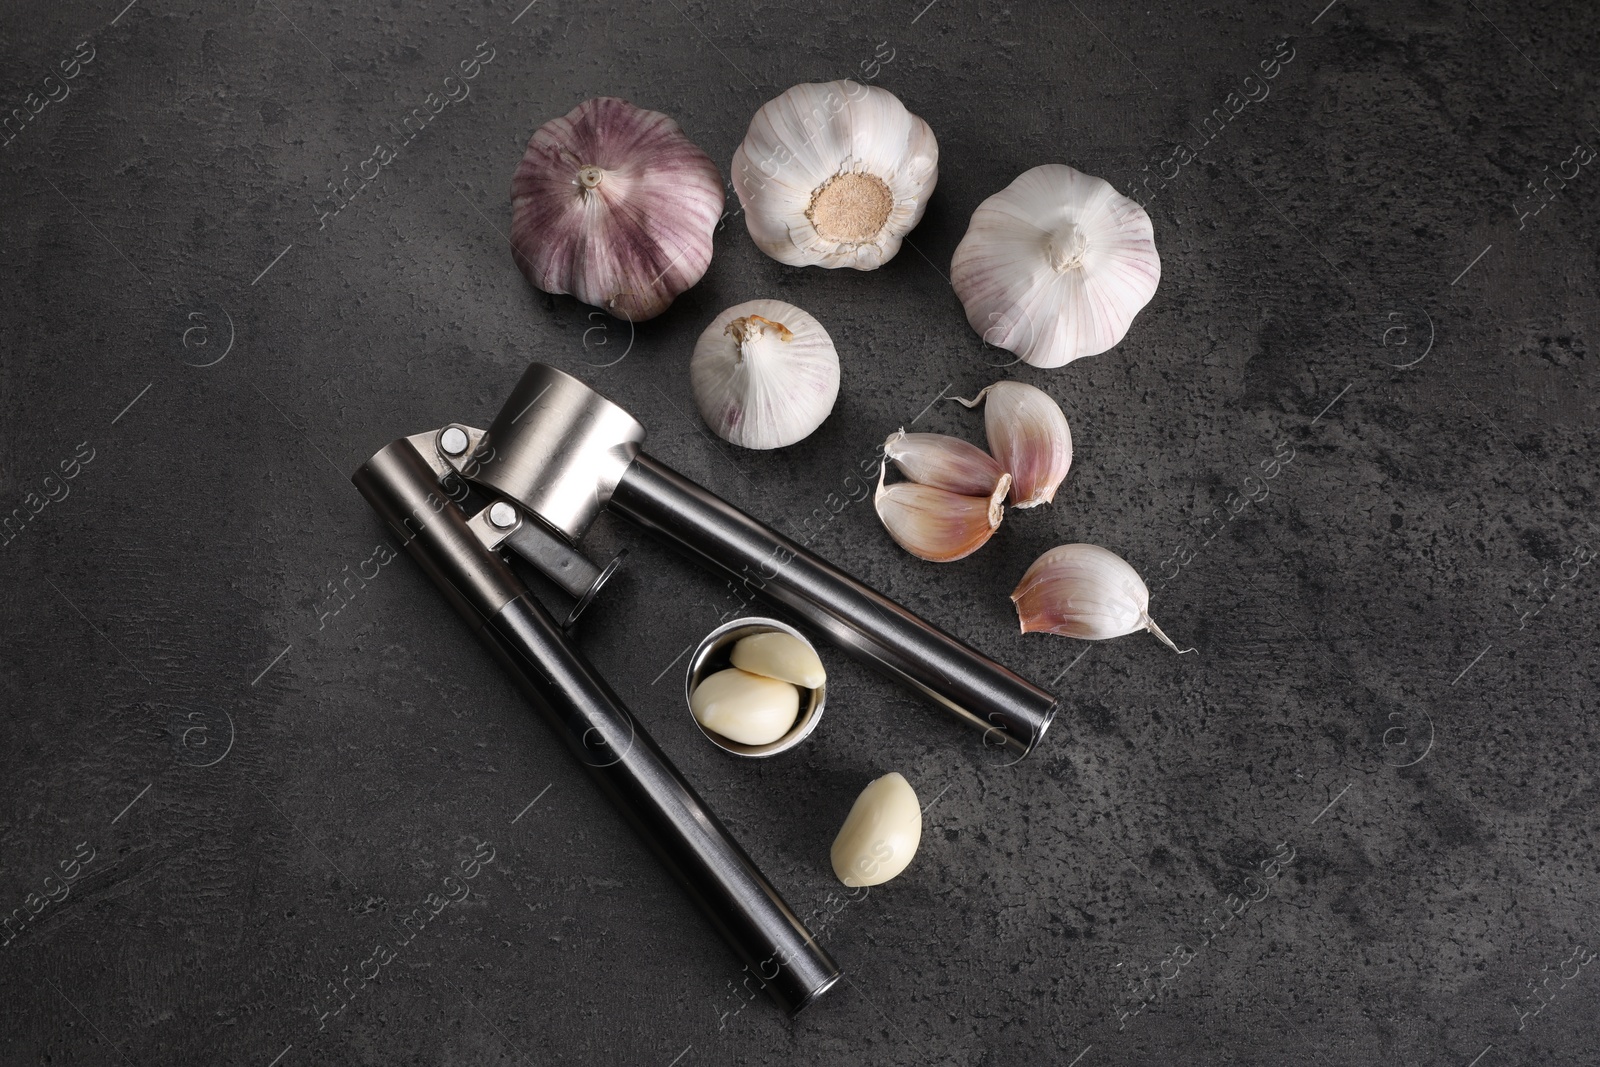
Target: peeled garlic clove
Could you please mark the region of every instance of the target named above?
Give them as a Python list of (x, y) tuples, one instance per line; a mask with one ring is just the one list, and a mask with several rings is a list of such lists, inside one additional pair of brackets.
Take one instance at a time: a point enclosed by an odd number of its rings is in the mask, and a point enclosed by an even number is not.
[(794, 305), (762, 298), (739, 304), (720, 313), (698, 338), (690, 365), (691, 386), (702, 418), (719, 437), (743, 448), (766, 449), (786, 446), (805, 438), (823, 422), (836, 402), (840, 379), (839, 359), (831, 338), (816, 319)]
[(777, 740), (790, 730), (798, 715), (799, 692), (792, 683), (751, 673), (736, 668), (719, 671), (706, 677), (695, 687), (690, 698), (691, 711), (698, 722), (708, 730), (737, 743), (749, 745), (765, 745)]
[(1060, 546), (1043, 554), (1031, 565), (1011, 595), (1024, 633), (1041, 631), (1090, 640), (1104, 640), (1146, 629), (1177, 653), (1194, 649), (1179, 650), (1148, 615), (1149, 590), (1135, 569), (1118, 555), (1096, 545), (1079, 543)]
[(902, 873), (910, 863), (920, 843), (922, 825), (921, 810), (914, 790), (901, 774), (893, 772), (871, 782), (857, 798), (832, 846), (830, 856), (833, 870), (842, 883), (852, 887), (880, 885)]
[(518, 263), (531, 284), (546, 292), (572, 295), (628, 321), (648, 320), (666, 310), (676, 296), (699, 281), (711, 262), (713, 232), (725, 203), (721, 174), (707, 154), (691, 142), (671, 118), (615, 98), (594, 98), (540, 127), (532, 136), (511, 184), (513, 212), (511, 239)]
[(777, 632), (765, 632), (741, 638), (733, 647), (730, 657), (733, 666), (747, 672), (787, 682), (810, 689), (820, 688), (825, 682), (826, 674), (818, 655), (808, 644), (787, 633)]
[(1001, 381), (987, 387), (971, 400), (953, 398), (970, 408), (985, 403), (985, 427), (990, 450), (1004, 469), (1012, 475), (1010, 502), (1016, 508), (1029, 508), (1052, 501), (1056, 491), (1068, 472), (1072, 457), (1072, 441), (1067, 419), (1056, 401), (1041, 390), (1021, 382)]
[(796, 85), (759, 109), (732, 161), (732, 180), (754, 242), (764, 253), (788, 265), (875, 269), (896, 255), (903, 238), (921, 218), (937, 179), (938, 146), (930, 127), (885, 89), (846, 81)]
[(896, 542), (917, 557), (934, 562), (950, 562), (967, 556), (983, 545), (999, 526), (1003, 513), (1003, 500), (1010, 486), (1010, 475), (1003, 475), (993, 494), (987, 498), (961, 495), (931, 486), (910, 482), (884, 485), (884, 467), (880, 463), (880, 480), (874, 498), (875, 507), (882, 523)]
[(1006, 472), (994, 457), (964, 440), (932, 433), (909, 433), (899, 429), (885, 441), (884, 453), (910, 481), (968, 496), (990, 497)]
[(1058, 163), (1033, 168), (978, 206), (952, 260), (951, 281), (972, 326), (987, 342), (1011, 351), (1033, 366), (1054, 367), (1110, 349), (1125, 336), (1134, 318), (1156, 291), (1161, 269), (1150, 219), (1143, 209), (1103, 180)]

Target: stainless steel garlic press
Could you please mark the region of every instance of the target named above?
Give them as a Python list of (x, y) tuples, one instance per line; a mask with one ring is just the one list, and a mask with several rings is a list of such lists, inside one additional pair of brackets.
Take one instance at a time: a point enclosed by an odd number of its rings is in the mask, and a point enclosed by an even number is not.
[[(459, 423), (397, 439), (365, 462), (351, 479), (408, 551), (557, 729), (607, 793), (783, 1008), (797, 1012), (839, 979), (837, 966), (579, 650), (569, 631), (622, 560), (596, 565), (577, 548), (593, 521), (606, 508), (662, 538), (858, 659), (910, 686), (983, 733), (983, 742), (1026, 754), (1045, 733), (1057, 706), (1056, 699), (642, 452), (645, 428), (627, 412), (566, 372), (534, 362), (486, 430)], [(537, 569), (573, 598), (559, 624), (507, 562), (508, 551)]]

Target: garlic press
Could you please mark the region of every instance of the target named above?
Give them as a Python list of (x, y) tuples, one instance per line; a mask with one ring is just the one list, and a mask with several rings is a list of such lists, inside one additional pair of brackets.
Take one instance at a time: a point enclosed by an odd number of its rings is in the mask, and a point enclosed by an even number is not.
[[(656, 535), (855, 658), (907, 685), (982, 733), (984, 743), (1026, 754), (1047, 731), (1057, 699), (843, 572), (641, 451), (645, 430), (630, 414), (570, 374), (533, 362), (486, 430), (458, 423), (400, 438), (373, 455), (351, 476), (354, 484), (415, 560), (557, 730), (622, 812), (782, 1008), (796, 1013), (839, 980), (839, 968), (577, 647), (571, 628), (623, 560), (621, 555), (601, 567), (577, 547), (600, 512), (607, 509)], [(534, 567), (572, 598), (560, 623), (506, 561), (509, 552)]]

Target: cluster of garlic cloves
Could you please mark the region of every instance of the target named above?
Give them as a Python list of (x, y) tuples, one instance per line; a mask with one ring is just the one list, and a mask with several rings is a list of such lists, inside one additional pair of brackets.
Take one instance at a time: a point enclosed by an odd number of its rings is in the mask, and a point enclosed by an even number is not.
[[(1001, 381), (987, 387), (971, 400), (954, 398), (969, 408), (984, 404), (989, 453), (961, 439), (938, 434), (895, 432), (885, 441), (875, 504), (880, 518), (894, 540), (912, 554), (929, 561), (950, 562), (970, 554), (992, 537), (1004, 514), (1002, 503), (1009, 495), (1012, 506), (1025, 509), (1051, 502), (1071, 464), (1072, 446), (1067, 419), (1057, 403), (1045, 392), (1025, 383)], [(889, 461), (910, 481), (884, 485), (884, 474)]]
[(1149, 590), (1137, 571), (1118, 555), (1096, 545), (1080, 543), (1059, 546), (1043, 554), (1030, 566), (1011, 595), (1023, 633), (1045, 632), (1089, 640), (1104, 640), (1144, 630), (1156, 636), (1164, 645), (1181, 654), (1194, 649), (1179, 649), (1149, 615)]

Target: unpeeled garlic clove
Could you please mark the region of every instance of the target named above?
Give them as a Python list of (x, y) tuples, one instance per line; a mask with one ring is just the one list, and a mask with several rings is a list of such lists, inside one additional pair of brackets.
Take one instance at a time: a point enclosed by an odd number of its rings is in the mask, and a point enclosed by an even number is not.
[(739, 744), (764, 745), (776, 741), (787, 733), (798, 716), (799, 692), (792, 683), (731, 668), (707, 676), (695, 687), (690, 697), (691, 712), (704, 728)]
[(1081, 543), (1059, 546), (1041, 555), (1027, 570), (1011, 597), (1017, 609), (1022, 633), (1047, 632), (1088, 640), (1104, 640), (1146, 629), (1175, 652), (1195, 651), (1178, 649), (1148, 615), (1149, 590), (1135, 569), (1122, 558), (1099, 546)]
[(987, 498), (962, 495), (910, 481), (884, 485), (884, 466), (881, 462), (879, 483), (874, 498), (875, 508), (884, 526), (899, 545), (917, 557), (933, 562), (950, 562), (967, 556), (983, 545), (999, 526), (1003, 513), (1002, 503), (1010, 484), (1010, 475), (1003, 475), (993, 494)]
[(921, 810), (915, 792), (902, 774), (892, 772), (871, 782), (856, 799), (831, 848), (830, 858), (835, 875), (846, 885), (853, 887), (880, 885), (902, 873), (910, 863), (920, 843), (922, 824)]
[(1001, 381), (984, 388), (974, 399), (954, 398), (969, 408), (985, 404), (985, 427), (989, 448), (1003, 469), (1012, 475), (1010, 502), (1015, 507), (1024, 509), (1051, 502), (1072, 461), (1072, 440), (1066, 416), (1055, 400), (1042, 390), (1021, 382)]
[(1054, 367), (1110, 349), (1125, 336), (1135, 316), (1155, 294), (1161, 273), (1150, 217), (1137, 203), (1116, 191), (1109, 183), (1062, 164), (1034, 167), (978, 206), (953, 257), (950, 280), (973, 328), (990, 343), (1013, 352), (1032, 366)]
[(966, 441), (944, 435), (928, 433), (907, 433), (902, 429), (889, 436), (884, 443), (884, 454), (911, 481), (966, 496), (990, 497), (1006, 472), (994, 457)]
[(825, 684), (826, 674), (819, 656), (808, 644), (787, 633), (773, 631), (746, 636), (735, 643), (730, 655), (731, 665), (747, 672), (791, 683), (809, 689), (817, 689)]

